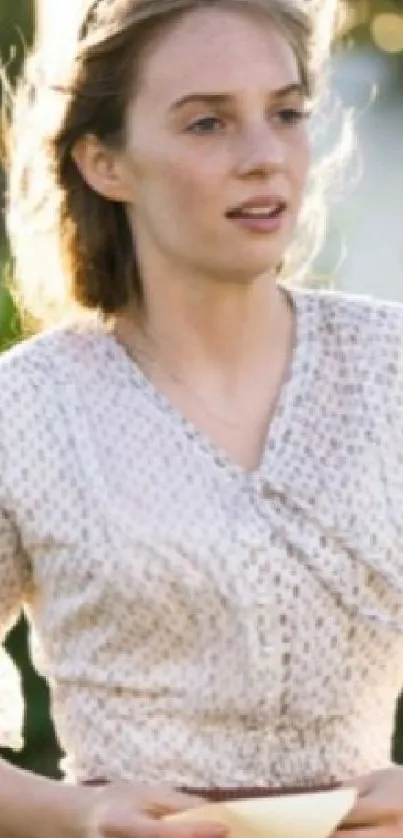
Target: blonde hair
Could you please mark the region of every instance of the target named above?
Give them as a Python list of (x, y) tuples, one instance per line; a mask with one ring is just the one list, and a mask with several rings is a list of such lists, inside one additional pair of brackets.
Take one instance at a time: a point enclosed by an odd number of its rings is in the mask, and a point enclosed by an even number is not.
[[(133, 295), (141, 302), (142, 288), (132, 237), (124, 206), (104, 199), (89, 187), (80, 174), (71, 154), (75, 142), (88, 131), (106, 143), (117, 146), (123, 142), (127, 109), (139, 77), (144, 50), (157, 36), (183, 16), (196, 9), (221, 7), (239, 10), (262, 17), (279, 28), (294, 49), (306, 94), (313, 99), (317, 96), (329, 51), (335, 6), (333, 0), (173, 0), (98, 0), (89, 7), (79, 29), (62, 73), (58, 78), (54, 68), (48, 70), (38, 51), (29, 57), (14, 98), (9, 136), (9, 183), (7, 207), (7, 222), (15, 268), (16, 285), (21, 307), (43, 325), (48, 325), (66, 314), (74, 306), (110, 314), (125, 306)], [(303, 274), (321, 242), (324, 216), (323, 171), (315, 184), (315, 202), (311, 197), (302, 213), (295, 240), (286, 255), (284, 273)]]

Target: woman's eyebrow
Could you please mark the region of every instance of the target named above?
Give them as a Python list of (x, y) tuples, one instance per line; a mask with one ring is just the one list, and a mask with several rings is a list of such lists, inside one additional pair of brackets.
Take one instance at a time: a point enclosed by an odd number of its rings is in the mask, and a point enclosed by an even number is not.
[[(233, 94), (227, 93), (196, 92), (184, 96), (173, 102), (169, 110), (176, 111), (189, 104), (196, 103), (200, 103), (212, 105), (223, 105), (227, 104), (234, 99)], [(277, 100), (292, 94), (304, 95), (304, 89), (302, 83), (295, 82), (278, 89), (270, 91), (270, 98)]]

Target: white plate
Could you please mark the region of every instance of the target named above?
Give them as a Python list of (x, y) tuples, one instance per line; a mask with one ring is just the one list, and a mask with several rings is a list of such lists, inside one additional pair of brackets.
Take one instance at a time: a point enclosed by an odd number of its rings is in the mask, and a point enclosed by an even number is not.
[(356, 790), (343, 788), (329, 791), (287, 795), (249, 799), (237, 799), (222, 803), (207, 803), (203, 805), (169, 817), (170, 820), (205, 821), (224, 822), (229, 828), (231, 838), (328, 838), (354, 806), (356, 798)]

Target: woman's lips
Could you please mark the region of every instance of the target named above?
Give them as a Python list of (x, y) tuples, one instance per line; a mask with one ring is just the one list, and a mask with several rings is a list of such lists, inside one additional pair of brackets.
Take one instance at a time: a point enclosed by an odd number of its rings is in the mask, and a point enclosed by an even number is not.
[(271, 233), (279, 231), (283, 225), (287, 212), (287, 206), (284, 201), (277, 201), (277, 202), (264, 205), (245, 205), (227, 213), (227, 218), (245, 229), (257, 232)]

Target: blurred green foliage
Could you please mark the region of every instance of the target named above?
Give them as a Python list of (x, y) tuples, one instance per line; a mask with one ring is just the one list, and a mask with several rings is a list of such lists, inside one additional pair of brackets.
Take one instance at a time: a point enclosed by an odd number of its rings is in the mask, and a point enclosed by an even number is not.
[[(9, 80), (13, 82), (18, 72), (26, 49), (31, 44), (34, 32), (34, 5), (32, 0), (0, 0), (0, 60)], [(6, 289), (7, 257), (3, 212), (0, 216), (0, 349), (5, 348), (18, 337), (19, 333), (18, 319), (11, 298)], [(0, 165), (0, 192), (1, 202), (0, 206), (4, 206), (4, 189), (5, 185), (4, 174)], [(0, 84), (0, 104), (3, 98), (3, 90)]]
[[(4, 69), (9, 80), (13, 81), (19, 70), (25, 49), (31, 44), (34, 32), (34, 5), (32, 0), (0, 0), (0, 56), (1, 64)], [(4, 229), (0, 217), (0, 248), (4, 238)], [(0, 190), (4, 190), (4, 179), (0, 169)], [(0, 103), (2, 100), (2, 88), (0, 84)]]

